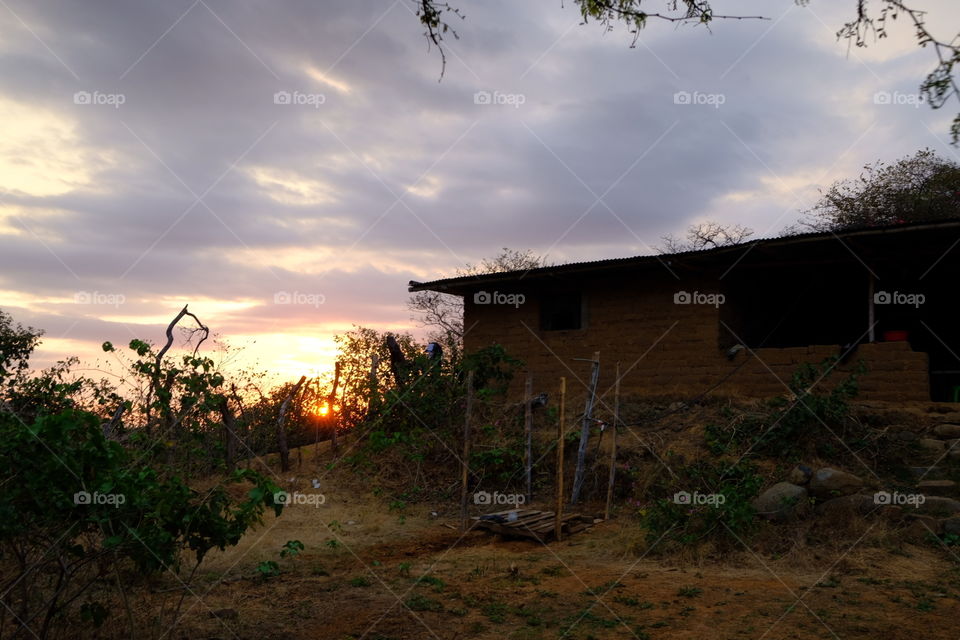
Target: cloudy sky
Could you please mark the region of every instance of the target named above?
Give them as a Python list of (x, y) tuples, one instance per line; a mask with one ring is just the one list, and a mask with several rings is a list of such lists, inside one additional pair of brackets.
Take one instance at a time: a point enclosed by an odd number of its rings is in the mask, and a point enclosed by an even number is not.
[[(650, 253), (663, 236), (705, 219), (748, 225), (760, 236), (775, 235), (815, 201), (818, 189), (876, 159), (895, 159), (925, 146), (955, 158), (947, 140), (952, 112), (915, 104), (918, 83), (933, 64), (933, 52), (917, 48), (904, 24), (873, 48), (850, 51), (834, 34), (854, 14), (855, 0), (813, 0), (804, 8), (790, 0), (714, 1), (718, 13), (764, 14), (769, 21), (716, 21), (711, 30), (651, 22), (633, 49), (628, 31), (581, 25), (576, 5), (555, 0), (460, 0), (459, 40), (447, 40), (447, 71), (440, 81), (440, 57), (428, 48), (410, 0), (85, 0), (0, 0), (0, 306), (18, 320), (47, 330), (36, 366), (75, 354), (93, 362), (104, 339), (123, 345), (135, 336), (161, 342), (164, 324), (186, 303), (214, 330), (245, 351), (243, 357), (282, 377), (323, 372), (331, 365), (333, 335), (358, 324), (385, 330), (416, 329), (405, 306), (407, 281), (438, 278), (507, 247), (531, 249), (558, 262)], [(916, 0), (929, 14), (935, 32), (949, 39), (960, 26), (960, 9), (951, 1)]]

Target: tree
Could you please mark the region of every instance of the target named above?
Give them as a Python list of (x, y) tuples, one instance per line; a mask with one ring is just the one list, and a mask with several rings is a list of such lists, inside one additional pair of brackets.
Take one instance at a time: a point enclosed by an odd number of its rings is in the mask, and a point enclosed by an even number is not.
[[(960, 89), (954, 77), (954, 68), (960, 61), (960, 33), (950, 39), (938, 39), (933, 36), (926, 23), (926, 12), (913, 8), (912, 3), (901, 0), (876, 0), (872, 6), (869, 0), (856, 0), (856, 17), (842, 26), (837, 33), (838, 38), (858, 47), (865, 47), (888, 36), (887, 21), (904, 16), (912, 28), (919, 47), (932, 50), (937, 58), (936, 65), (920, 84), (920, 94), (933, 109), (939, 109), (952, 98), (960, 99)], [(625, 26), (632, 36), (631, 46), (635, 45), (641, 30), (651, 21), (708, 26), (715, 20), (769, 19), (763, 16), (715, 14), (711, 0), (592, 0), (573, 0), (581, 14), (584, 24), (592, 21), (598, 22), (609, 32), (618, 24)], [(416, 8), (415, 12), (425, 28), (424, 36), (437, 48), (441, 57), (441, 78), (446, 64), (444, 38), (448, 35), (459, 37), (447, 18), (465, 19), (465, 15), (449, 2), (434, 0), (412, 0)], [(960, 113), (954, 118), (951, 129), (953, 143), (957, 144), (960, 139)], [(805, 6), (812, 0), (794, 0), (798, 5)]]
[(37, 331), (30, 327), (24, 327), (19, 324), (15, 324), (11, 316), (0, 310), (0, 385), (9, 384), (14, 384), (15, 378), (21, 375), (26, 371), (30, 354), (40, 341), (43, 331)]
[(676, 253), (690, 251), (696, 251), (725, 246), (740, 244), (753, 235), (754, 230), (738, 225), (725, 225), (715, 222), (709, 221), (692, 225), (687, 229), (685, 238), (681, 239), (671, 235), (662, 237), (665, 246), (658, 249), (663, 253)]
[(951, 218), (960, 215), (960, 164), (941, 158), (929, 149), (924, 149), (911, 156), (905, 157), (890, 165), (879, 162), (865, 166), (859, 178), (839, 180), (828, 189), (814, 207), (806, 212), (808, 219), (803, 223), (809, 228), (820, 231)]
[[(463, 301), (461, 297), (434, 291), (422, 291), (414, 294), (408, 299), (408, 307), (422, 326), (429, 329), (428, 339), (441, 345), (447, 357), (456, 360), (461, 356), (464, 331), (463, 322)], [(532, 269), (548, 266), (543, 256), (538, 256), (531, 250), (520, 251), (504, 247), (501, 252), (492, 258), (482, 260), (477, 264), (468, 264), (454, 273), (458, 277)]]
[[(104, 435), (103, 416), (87, 407), (84, 393), (114, 405), (120, 397), (69, 371), (70, 359), (51, 369), (26, 375), (28, 360), (40, 333), (13, 323), (8, 315), (0, 313), (0, 358), (6, 378), (0, 407), (0, 556), (4, 564), (0, 577), (0, 632), (3, 637), (75, 637), (91, 626), (98, 627), (113, 613), (111, 604), (121, 600), (131, 635), (143, 635), (133, 616), (129, 593), (134, 582), (163, 572), (186, 573), (187, 585), (209, 551), (235, 545), (249, 528), (261, 523), (264, 511), (271, 507), (278, 516), (284, 504), (276, 500), (280, 487), (252, 469), (235, 471), (225, 483), (245, 482), (251, 485), (244, 498), (234, 498), (221, 483), (198, 491), (184, 482), (168, 465), (152, 463), (130, 438), (123, 444)], [(190, 369), (179, 372), (196, 398), (210, 386), (198, 374), (211, 364), (188, 355)], [(170, 632), (180, 619), (179, 612), (188, 591), (175, 595), (173, 608), (163, 608), (157, 622), (169, 615)], [(139, 355), (148, 359), (137, 362), (144, 376), (153, 373), (146, 365), (154, 362), (148, 345), (134, 339)]]

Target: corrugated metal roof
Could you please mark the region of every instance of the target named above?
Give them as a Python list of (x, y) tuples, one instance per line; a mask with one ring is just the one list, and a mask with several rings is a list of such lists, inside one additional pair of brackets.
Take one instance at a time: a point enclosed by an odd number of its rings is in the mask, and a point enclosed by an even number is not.
[(808, 242), (905, 232), (960, 227), (960, 217), (947, 220), (890, 225), (878, 227), (867, 227), (853, 228), (837, 231), (810, 232), (796, 235), (757, 239), (735, 245), (667, 254), (657, 254), (568, 263), (532, 269), (453, 277), (422, 283), (410, 280), (408, 290), (412, 292), (432, 290), (437, 291), (446, 291), (494, 282), (524, 278), (529, 279), (545, 276), (635, 266), (666, 264), (682, 259), (709, 260), (718, 256), (748, 250), (755, 247), (793, 245)]

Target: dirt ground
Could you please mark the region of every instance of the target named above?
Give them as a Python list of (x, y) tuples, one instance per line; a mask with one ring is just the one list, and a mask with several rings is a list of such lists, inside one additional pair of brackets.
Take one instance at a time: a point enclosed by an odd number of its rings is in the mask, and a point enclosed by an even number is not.
[[(881, 638), (885, 640), (960, 639), (960, 557), (928, 544), (882, 544), (848, 541), (827, 552), (811, 548), (775, 555), (757, 553), (744, 543), (743, 550), (719, 559), (641, 555), (642, 531), (627, 513), (556, 544), (502, 539), (484, 532), (458, 533), (452, 505), (434, 513), (429, 505), (399, 507), (376, 495), (373, 487), (360, 485), (348, 471), (285, 473), (288, 489), (324, 493), (324, 505), (289, 505), (280, 518), (269, 516), (236, 547), (210, 556), (192, 581), (183, 606), (186, 613), (174, 637), (238, 639), (402, 639), (515, 638), (760, 639)], [(281, 574), (268, 578), (256, 577), (256, 566), (267, 559), (278, 562)], [(300, 540), (306, 547), (296, 558), (278, 558), (286, 540)], [(169, 598), (176, 581), (170, 575), (157, 585), (155, 598)], [(311, 488), (314, 476), (320, 476), (320, 489)]]

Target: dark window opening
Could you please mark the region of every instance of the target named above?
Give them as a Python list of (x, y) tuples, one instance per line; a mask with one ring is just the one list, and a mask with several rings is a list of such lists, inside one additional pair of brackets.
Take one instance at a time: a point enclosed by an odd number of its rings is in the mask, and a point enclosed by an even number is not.
[(782, 348), (815, 345), (850, 345), (867, 339), (868, 283), (866, 275), (853, 270), (843, 271), (823, 266), (807, 266), (802, 270), (771, 270), (731, 279), (727, 289), (726, 302), (721, 308), (720, 348), (729, 348), (740, 342), (751, 348), (769, 347)]
[(579, 293), (564, 293), (562, 294), (548, 294), (541, 299), (540, 312), (540, 319), (541, 329), (545, 331), (572, 330), (582, 329), (583, 324), (583, 311), (582, 298)]

